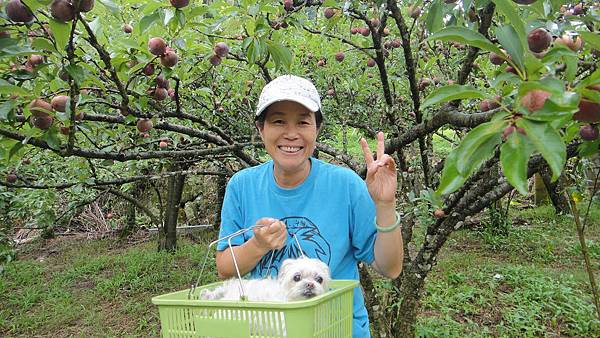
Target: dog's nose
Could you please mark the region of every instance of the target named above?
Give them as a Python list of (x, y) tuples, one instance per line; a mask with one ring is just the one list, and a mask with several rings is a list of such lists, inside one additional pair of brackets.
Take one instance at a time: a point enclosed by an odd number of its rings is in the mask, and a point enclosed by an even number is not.
[(306, 287), (311, 290), (315, 288), (313, 287), (315, 287), (313, 283), (307, 283)]

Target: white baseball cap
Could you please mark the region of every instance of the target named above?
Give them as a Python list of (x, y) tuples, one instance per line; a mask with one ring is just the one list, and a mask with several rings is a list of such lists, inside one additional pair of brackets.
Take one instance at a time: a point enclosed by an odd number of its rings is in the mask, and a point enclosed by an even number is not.
[(282, 75), (268, 83), (262, 90), (255, 115), (256, 117), (260, 116), (267, 107), (275, 102), (286, 101), (294, 101), (304, 106), (313, 113), (321, 110), (321, 103), (318, 91), (311, 81), (304, 78), (292, 75)]

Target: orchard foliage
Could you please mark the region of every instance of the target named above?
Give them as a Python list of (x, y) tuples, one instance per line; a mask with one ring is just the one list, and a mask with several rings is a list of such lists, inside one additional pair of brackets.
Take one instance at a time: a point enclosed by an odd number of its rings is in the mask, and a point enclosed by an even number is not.
[[(499, 15), (497, 25), (490, 31), (490, 37), (497, 39), (497, 44), (466, 26), (454, 25), (439, 30), (426, 39), (432, 40), (453, 41), (473, 46), (490, 53), (490, 62), (497, 65), (489, 77), (488, 83), (495, 96), (469, 86), (448, 86), (437, 90), (428, 97), (424, 106), (450, 100), (466, 98), (481, 98), (492, 102), (501, 108), (490, 122), (479, 125), (466, 135), (463, 141), (450, 155), (446, 163), (438, 191), (446, 194), (457, 189), (481, 163), (490, 157), (499, 146), (503, 171), (510, 183), (522, 193), (527, 194), (527, 164), (532, 152), (540, 153), (548, 163), (553, 173), (553, 179), (557, 179), (566, 161), (566, 142), (570, 142), (580, 134), (582, 139), (587, 141), (580, 148), (581, 154), (588, 155), (597, 152), (600, 141), (588, 130), (597, 130), (596, 123), (600, 122), (600, 73), (597, 69), (598, 56), (600, 52), (600, 35), (589, 31), (589, 27), (598, 26), (598, 7), (591, 7), (585, 14), (580, 8), (577, 13), (583, 16), (573, 16), (573, 10), (561, 5), (560, 11), (552, 11), (552, 5), (559, 6), (558, 2), (539, 2), (526, 7), (516, 6), (508, 0), (495, 0)], [(490, 110), (484, 106), (480, 110)]]
[[(0, 155), (4, 160), (6, 184), (27, 184), (44, 182), (27, 163), (54, 154), (69, 160), (72, 170), (61, 182), (94, 185), (112, 176), (96, 167), (120, 171), (117, 177), (137, 168), (135, 164), (112, 168), (112, 161), (175, 159), (211, 160), (216, 155), (235, 157), (248, 166), (259, 162), (246, 148), (257, 145), (251, 114), (260, 88), (277, 74), (292, 73), (313, 78), (323, 96), (327, 125), (320, 148), (358, 170), (355, 160), (342, 149), (335, 149), (339, 127), (352, 126), (367, 134), (381, 128), (400, 138), (392, 142), (394, 151), (435, 131), (412, 132), (443, 110), (454, 108), (454, 117), (481, 116), (483, 123), (453, 123), (451, 118), (437, 127), (471, 128), (445, 161), (437, 192), (442, 195), (456, 191), (485, 161), (499, 152), (502, 169), (509, 182), (522, 193), (527, 193), (527, 164), (532, 155), (541, 154), (557, 179), (566, 163), (566, 145), (578, 141), (581, 156), (597, 153), (600, 94), (598, 4), (551, 0), (516, 2), (507, 0), (400, 2), (392, 1), (210, 1), (10, 0), (4, 2), (0, 26)], [(87, 159), (84, 169), (75, 157)]]

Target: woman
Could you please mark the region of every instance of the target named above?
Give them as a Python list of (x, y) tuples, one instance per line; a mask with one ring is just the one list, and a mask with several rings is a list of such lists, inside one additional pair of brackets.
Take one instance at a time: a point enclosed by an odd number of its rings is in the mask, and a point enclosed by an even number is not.
[[(384, 152), (384, 138), (381, 132), (377, 136), (377, 160), (373, 159), (369, 146), (364, 139), (360, 140), (367, 167), (366, 182), (349, 169), (326, 163), (311, 157), (315, 149), (317, 136), (323, 119), (319, 95), (312, 82), (296, 76), (284, 75), (270, 82), (262, 90), (255, 118), (255, 123), (265, 147), (272, 160), (258, 166), (242, 170), (234, 175), (228, 184), (221, 213), (222, 219), (220, 237), (253, 225), (263, 225), (244, 235), (232, 239), (236, 261), (241, 274), (251, 273), (252, 278), (262, 278), (268, 273), (276, 274), (279, 265), (285, 258), (301, 256), (295, 239), (306, 256), (319, 259), (328, 264), (333, 279), (359, 279), (357, 263), (361, 261), (372, 265), (375, 270), (389, 278), (396, 278), (402, 271), (403, 248), (399, 215), (395, 211), (397, 179), (395, 161)], [(368, 317), (362, 293), (357, 289), (354, 294), (353, 337), (370, 337)], [(226, 279), (237, 275), (231, 252), (224, 240), (217, 247), (216, 263), (219, 276)]]

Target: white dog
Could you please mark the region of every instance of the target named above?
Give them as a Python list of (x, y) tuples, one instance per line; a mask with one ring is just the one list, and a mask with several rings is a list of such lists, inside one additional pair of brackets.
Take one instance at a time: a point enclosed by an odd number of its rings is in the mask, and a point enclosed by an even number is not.
[[(243, 289), (248, 301), (289, 301), (302, 300), (323, 294), (328, 288), (328, 284), (331, 280), (330, 273), (328, 266), (320, 260), (311, 258), (299, 258), (295, 259), (286, 259), (281, 265), (277, 279), (265, 278), (267, 279), (254, 279), (252, 280), (242, 279)], [(218, 287), (213, 290), (201, 290), (200, 299), (209, 300), (240, 300), (242, 295), (240, 292), (240, 281), (236, 278), (231, 278)]]

